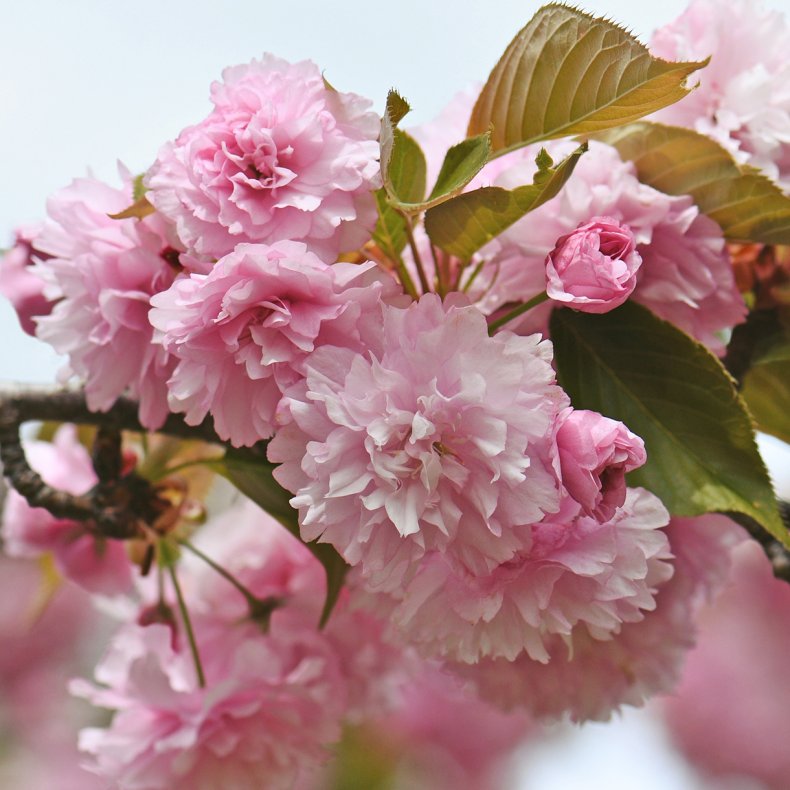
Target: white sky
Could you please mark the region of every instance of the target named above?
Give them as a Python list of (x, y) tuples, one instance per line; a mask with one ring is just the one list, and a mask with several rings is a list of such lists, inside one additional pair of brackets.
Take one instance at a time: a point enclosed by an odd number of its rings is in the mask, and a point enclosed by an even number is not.
[[(411, 0), (290, 1), (120, 0), (0, 0), (3, 39), (0, 43), (0, 247), (7, 244), (14, 226), (41, 218), (47, 195), (90, 168), (99, 178), (114, 179), (117, 158), (139, 172), (152, 161), (161, 143), (203, 117), (209, 109), (208, 87), (225, 66), (245, 62), (267, 50), (290, 60), (313, 58), (336, 88), (367, 95), (380, 111), (388, 89), (395, 86), (414, 107), (409, 124), (434, 117), (453, 94), (470, 82), (484, 80), (510, 39), (542, 3), (529, 0)], [(545, 747), (523, 781), (523, 789), (606, 790), (698, 790), (700, 786), (686, 768), (672, 759), (649, 718), (633, 713), (609, 729), (597, 725), (576, 731), (571, 743)], [(10, 305), (0, 304), (0, 380), (51, 381), (56, 367), (54, 354), (18, 330)], [(585, 0), (583, 8), (618, 20), (646, 41), (654, 28), (671, 20), (686, 6), (683, 1)], [(790, 14), (790, 0), (774, 0), (765, 4)]]

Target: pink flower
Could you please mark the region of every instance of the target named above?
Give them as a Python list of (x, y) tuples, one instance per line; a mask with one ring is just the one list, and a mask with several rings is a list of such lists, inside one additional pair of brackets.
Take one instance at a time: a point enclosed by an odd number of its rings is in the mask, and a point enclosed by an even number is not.
[(40, 562), (11, 558), (0, 555), (0, 578), (3, 586), (0, 602), (0, 696), (2, 700), (3, 748), (0, 760), (0, 786), (37, 789), (56, 787), (60, 790), (105, 790), (98, 780), (80, 768), (76, 744), (76, 729), (85, 722), (66, 692), (66, 681), (82, 660), (88, 640), (97, 638), (97, 614), (87, 594), (73, 585), (62, 585), (53, 590)]
[(218, 262), (207, 275), (197, 274), (176, 280), (170, 289), (153, 297), (150, 321), (159, 331), (157, 338), (179, 362), (168, 384), (170, 409), (185, 412), (188, 424), (199, 424), (210, 411), (218, 434), (238, 446), (252, 444), (273, 434), (275, 427), (275, 413), (283, 390), (300, 379), (303, 362), (319, 343), (331, 342), (362, 349), (367, 323), (378, 319), (378, 299), (396, 293), (396, 284), (373, 265), (324, 264), (300, 242), (281, 241), (271, 246), (242, 244)]
[(546, 259), (547, 294), (551, 299), (564, 303), (584, 312), (603, 313), (613, 309), (623, 303), (633, 291), (636, 285), (636, 274), (641, 264), (641, 257), (635, 249), (635, 239), (629, 228), (608, 217), (594, 217), (589, 221), (580, 225), (571, 233), (560, 237)]
[[(52, 550), (59, 570), (67, 577), (89, 591), (104, 594), (120, 594), (128, 591), (132, 582), (132, 567), (122, 542), (104, 539), (93, 535), (85, 524), (56, 518), (42, 508), (33, 508), (12, 488), (8, 493), (3, 513), (2, 534), (5, 549), (11, 556), (34, 557)], [(92, 488), (97, 481), (88, 452), (78, 441), (74, 425), (64, 425), (57, 432), (52, 442), (34, 441), (25, 443), (25, 451), (32, 468), (39, 473), (47, 484), (76, 495), (83, 494)]]
[(275, 242), (281, 240), (300, 240), (329, 263), (341, 252), (353, 249), (365, 242), (377, 220), (372, 193), (379, 185), (378, 144), (379, 118), (367, 110), (369, 102), (351, 93), (340, 93), (327, 86), (319, 69), (309, 61), (291, 64), (267, 54), (260, 60), (224, 70), (222, 83), (213, 83), (211, 93), (214, 110), (203, 121), (182, 131), (176, 141), (165, 146), (148, 174), (149, 197), (156, 207), (175, 222), (182, 242), (202, 256), (222, 257), (241, 242)]
[(711, 63), (699, 73), (699, 87), (679, 102), (660, 111), (654, 118), (664, 123), (688, 127), (713, 138), (730, 150), (737, 159), (763, 170), (786, 191), (790, 188), (790, 92), (787, 87), (790, 80), (790, 31), (783, 14), (746, 0), (694, 0), (676, 20), (655, 32), (650, 44), (653, 54), (669, 60), (697, 60), (711, 56)]
[(601, 521), (612, 520), (616, 509), (622, 506), (626, 498), (625, 474), (644, 464), (646, 459), (643, 441), (627, 429), (623, 423), (605, 417), (593, 411), (568, 409), (562, 417), (557, 433), (557, 444), (563, 484), (572, 498), (581, 504), (585, 513)]
[(342, 690), (337, 690), (336, 668), (319, 633), (311, 629), (279, 629), (276, 635), (264, 636), (255, 625), (226, 629), (225, 638), (199, 642), (208, 687), (199, 688), (189, 651), (174, 652), (168, 627), (156, 624), (146, 627), (126, 626), (116, 635), (95, 676), (106, 689), (81, 681), (72, 681), (72, 692), (116, 712), (108, 729), (86, 728), (80, 734), (80, 748), (95, 758), (87, 767), (125, 790), (190, 790), (197, 787), (290, 788), (300, 772), (326, 759), (325, 745), (338, 738)]
[(47, 283), (46, 296), (59, 300), (49, 315), (38, 320), (37, 336), (51, 345), (57, 352), (69, 355), (70, 372), (84, 380), (88, 405), (92, 410), (106, 411), (124, 392), (140, 400), (140, 421), (148, 428), (157, 429), (168, 415), (165, 384), (175, 364), (161, 346), (152, 342), (153, 330), (148, 321), (149, 297), (173, 283), (179, 257), (161, 217), (154, 215), (142, 219), (112, 220), (107, 214), (120, 212), (132, 203), (131, 178), (124, 172), (125, 187), (116, 189), (92, 179), (79, 179), (50, 198), (48, 205), (49, 218), (35, 244), (51, 258), (37, 264), (33, 271)]
[[(206, 680), (206, 688), (200, 688), (182, 623), (123, 626), (95, 673), (101, 688), (83, 681), (73, 682), (73, 692), (116, 712), (108, 728), (83, 730), (79, 747), (93, 756), (92, 769), (121, 789), (191, 790), (196, 787), (289, 788), (330, 756), (326, 747), (340, 737), (342, 719), (349, 707), (366, 697), (360, 685), (377, 681), (357, 674), (374, 635), (343, 622), (345, 611), (322, 631), (317, 628), (326, 590), (325, 572), (311, 552), (281, 525), (249, 501), (241, 501), (200, 529), (191, 542), (229, 573), (261, 602), (273, 604), (269, 617), (252, 619), (247, 597), (202, 559), (184, 550), (178, 570)], [(357, 657), (353, 666), (344, 661), (351, 647), (337, 648), (345, 624), (344, 641), (356, 640)]]
[(602, 523), (580, 514), (579, 504), (567, 499), (559, 514), (551, 515), (532, 527), (530, 542), (511, 559), (485, 575), (472, 575), (435, 551), (425, 556), (403, 592), (393, 592), (389, 599), (373, 595), (370, 605), (375, 609), (391, 608), (391, 618), (403, 638), (417, 645), (424, 654), (472, 664), (485, 657), (502, 657), (512, 662), (524, 651), (533, 661), (548, 662), (554, 634), (566, 639), (582, 628), (597, 639), (610, 639), (625, 623), (640, 621), (655, 605), (655, 592), (672, 574), (667, 541), (661, 529), (670, 518), (658, 499), (642, 489), (631, 489), (626, 503), (611, 520)]
[(422, 671), (403, 685), (397, 704), (391, 710), (380, 710), (360, 727), (359, 734), (363, 747), (372, 752), (378, 764), (389, 762), (397, 779), (394, 786), (419, 790), (481, 790), (504, 786), (504, 770), (518, 747), (523, 745), (536, 728), (522, 711), (506, 713), (478, 698), (470, 688), (448, 673), (426, 663)]
[[(506, 303), (530, 299), (545, 287), (545, 258), (559, 239), (596, 216), (605, 216), (630, 229), (642, 264), (637, 273), (633, 298), (721, 354), (725, 346), (722, 335), (745, 318), (746, 307), (736, 285), (723, 234), (714, 222), (701, 214), (690, 197), (671, 197), (638, 182), (632, 164), (622, 161), (614, 148), (591, 142), (589, 151), (580, 160), (572, 177), (558, 196), (521, 219), (482, 251), (489, 260), (473, 291), (485, 313), (493, 312)], [(522, 161), (511, 164), (496, 179), (497, 185), (511, 188), (530, 181), (534, 172), (533, 153), (524, 153)], [(508, 326), (521, 332), (545, 330), (550, 309), (548, 305), (531, 310), (523, 321)], [(549, 151), (557, 160), (572, 149), (570, 143), (549, 143)]]
[(30, 269), (36, 258), (47, 258), (35, 249), (36, 238), (40, 232), (40, 227), (16, 229), (14, 246), (0, 258), (0, 293), (11, 301), (23, 330), (31, 335), (35, 335), (36, 327), (34, 317), (48, 315), (53, 305), (44, 294), (44, 282)]
[(283, 401), (295, 422), (282, 428), (269, 445), (269, 459), (281, 465), (274, 474), (283, 486), (296, 494), (291, 504), (299, 509), (302, 538), (307, 541), (318, 538), (335, 546), (351, 565), (360, 564), (369, 584), (397, 587), (414, 562), (431, 549), (449, 552), (472, 573), (484, 574), (513, 557), (522, 542), (517, 532), (559, 508), (558, 483), (549, 459), (554, 419), (568, 399), (554, 382), (550, 347), (536, 336), (521, 338), (506, 332), (489, 339), (484, 316), (473, 307), (445, 304), (429, 293), (407, 309), (384, 307), (382, 348), (366, 355), (327, 345), (314, 351), (306, 365), (306, 380)]
[(788, 652), (790, 648), (790, 589), (787, 582), (774, 578), (764, 552), (754, 541), (747, 541), (733, 552), (734, 567), (731, 582), (718, 599), (704, 610), (700, 619), (699, 645), (690, 653), (678, 690), (663, 703), (672, 735), (688, 758), (707, 773), (723, 778), (729, 775), (752, 778), (771, 790), (784, 790), (790, 775), (790, 755), (787, 749), (786, 734), (790, 725), (790, 690), (786, 681)]
[(624, 623), (618, 632), (602, 639), (585, 627), (574, 629), (570, 638), (558, 635), (546, 644), (550, 659), (545, 663), (535, 662), (525, 652), (513, 662), (486, 659), (474, 666), (454, 665), (461, 675), (477, 683), (481, 695), (509, 709), (522, 706), (539, 719), (556, 719), (568, 713), (574, 721), (607, 720), (613, 711), (623, 705), (641, 706), (652, 695), (671, 690), (678, 680), (683, 660), (694, 644), (696, 633), (695, 618), (701, 604), (721, 587), (729, 571), (731, 547), (742, 538), (742, 531), (722, 515), (709, 515), (696, 518), (673, 519), (666, 531), (675, 560), (673, 577), (658, 587), (653, 611), (645, 611), (642, 619)]

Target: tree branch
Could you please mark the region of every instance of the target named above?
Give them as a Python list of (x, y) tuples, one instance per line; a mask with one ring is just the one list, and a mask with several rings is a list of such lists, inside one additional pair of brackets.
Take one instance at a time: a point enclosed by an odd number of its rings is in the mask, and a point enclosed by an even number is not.
[[(138, 419), (138, 403), (122, 397), (106, 412), (94, 412), (89, 409), (83, 391), (24, 387), (17, 385), (0, 385), (0, 459), (4, 474), (16, 490), (26, 498), (31, 506), (45, 508), (57, 518), (94, 523), (103, 535), (122, 539), (136, 536), (139, 531), (139, 521), (154, 519), (159, 509), (156, 503), (156, 493), (149, 483), (133, 473), (120, 480), (120, 431), (147, 432)], [(50, 486), (29, 466), (20, 437), (20, 425), (33, 420), (65, 422), (98, 426), (97, 443), (94, 454), (94, 461), (100, 482), (92, 491), (78, 497)], [(180, 438), (206, 441), (224, 445), (208, 419), (197, 426), (188, 426), (180, 415), (170, 414), (158, 432)]]

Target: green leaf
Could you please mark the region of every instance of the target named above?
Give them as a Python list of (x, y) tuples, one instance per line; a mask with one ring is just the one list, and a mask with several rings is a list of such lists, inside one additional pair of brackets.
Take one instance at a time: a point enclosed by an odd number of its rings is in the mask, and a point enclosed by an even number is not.
[(555, 167), (549, 156), (543, 152), (539, 153), (536, 161), (539, 167), (532, 184), (509, 190), (497, 187), (485, 187), (461, 194), (427, 211), (425, 218), (425, 228), (433, 244), (463, 260), (467, 260), (479, 249), (527, 213), (556, 196), (571, 174), (580, 156), (587, 148), (583, 145)]
[(550, 324), (559, 379), (577, 408), (590, 408), (621, 421), (644, 439), (648, 454), (648, 464), (630, 474), (630, 483), (644, 486), (659, 496), (672, 514), (691, 516), (711, 512), (738, 513), (756, 522), (790, 548), (790, 535), (782, 524), (768, 474), (756, 446), (752, 423), (732, 380), (716, 357), (690, 337), (637, 304), (629, 302), (608, 314), (594, 315), (563, 309), (555, 310)]
[[(264, 457), (245, 450), (228, 450), (224, 458), (207, 464), (215, 471), (225, 477), (243, 493), (276, 519), (301, 541), (297, 512), (290, 504), (291, 494), (279, 485), (273, 476), (275, 466)], [(327, 622), (340, 594), (348, 567), (344, 560), (330, 544), (314, 542), (304, 544), (321, 563), (325, 570), (327, 581), (327, 594), (320, 621), (321, 628)]]
[(490, 152), (490, 133), (486, 133), (469, 138), (451, 147), (447, 152), (444, 159), (436, 182), (425, 205), (426, 209), (440, 199), (446, 199), (457, 194), (468, 184), (487, 162)]
[(373, 233), (373, 241), (385, 254), (391, 261), (396, 261), (407, 242), (406, 221), (402, 214), (393, 208), (388, 201), (386, 191), (382, 188), (375, 192), (376, 201), (379, 214), (376, 226)]
[(785, 195), (777, 185), (753, 168), (736, 163), (728, 151), (709, 138), (691, 130), (648, 122), (640, 122), (600, 134), (595, 137), (615, 147), (623, 159), (634, 161), (640, 181), (668, 194), (677, 195), (691, 195), (701, 210), (720, 225), (725, 236), (730, 240), (771, 244), (790, 244), (790, 196)]
[(517, 35), (493, 70), (474, 107), (468, 130), (470, 136), (492, 129), (492, 150), (501, 154), (534, 142), (571, 135), (592, 133), (633, 121), (681, 99), (690, 91), (685, 86), (686, 78), (708, 62), (668, 62), (652, 57), (646, 47), (622, 28), (607, 20), (593, 17), (574, 8), (558, 4), (543, 6)]
[(790, 338), (785, 337), (783, 341), (776, 344), (755, 361), (745, 376), (741, 393), (759, 429), (790, 443)]
[(397, 129), (397, 125), (410, 110), (408, 103), (395, 91), (391, 90), (388, 94), (385, 111), (382, 120), (380, 137), (382, 178), (385, 191), (394, 202), (415, 203), (423, 200), (425, 194), (426, 178), (426, 167), (424, 155), (416, 141), (405, 132)]

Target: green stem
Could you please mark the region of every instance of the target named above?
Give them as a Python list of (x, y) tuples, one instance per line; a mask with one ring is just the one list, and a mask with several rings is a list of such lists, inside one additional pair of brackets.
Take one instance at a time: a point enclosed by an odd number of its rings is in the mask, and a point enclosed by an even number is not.
[(399, 276), (402, 284), (406, 292), (416, 301), (419, 297), (416, 287), (401, 256), (398, 254), (396, 263)]
[(282, 601), (275, 598), (262, 599), (256, 596), (232, 574), (211, 558), (186, 540), (182, 539), (178, 543), (203, 561), (236, 588), (244, 597), (248, 605), (250, 618), (258, 623), (265, 631), (268, 627), (269, 617), (274, 610), (282, 605)]
[(259, 603), (259, 599), (251, 593), (249, 589), (242, 584), (237, 578), (211, 558), (186, 540), (181, 539), (178, 543), (203, 561), (235, 587), (245, 598), (250, 604), (255, 603)]
[[(477, 263), (470, 276), (466, 282), (461, 289), (462, 292), (467, 293), (477, 277), (482, 270), (486, 260), (482, 260)], [(459, 281), (460, 284), (460, 278)]]
[(494, 332), (512, 320), (522, 315), (532, 308), (544, 302), (549, 298), (546, 292), (541, 292), (526, 302), (521, 304), (489, 325), (489, 335), (493, 335)]
[(187, 635), (197, 675), (199, 685), (202, 689), (206, 687), (206, 681), (200, 657), (191, 622), (181, 588), (177, 578), (175, 568), (171, 563), (168, 567), (170, 576), (176, 595), (181, 615)]
[(418, 274), (423, 293), (427, 293), (431, 291), (417, 246), (414, 237), (411, 221), (411, 217), (406, 214), (402, 214), (405, 221), (405, 227), (409, 244)]

